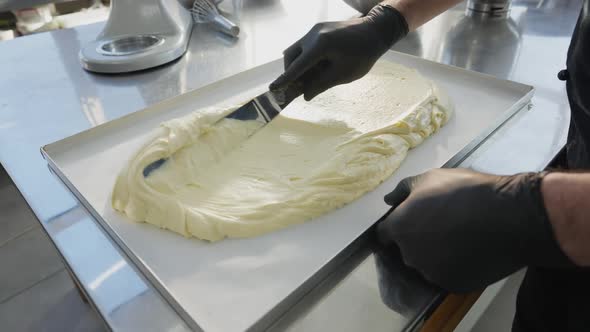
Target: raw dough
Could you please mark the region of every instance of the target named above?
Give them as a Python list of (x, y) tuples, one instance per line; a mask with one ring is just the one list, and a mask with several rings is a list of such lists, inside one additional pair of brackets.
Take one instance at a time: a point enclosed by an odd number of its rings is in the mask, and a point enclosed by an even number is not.
[[(113, 207), (135, 221), (149, 223), (187, 236), (212, 241), (220, 240), (226, 237), (248, 237), (258, 235), (312, 219), (344, 205), (373, 189), (392, 174), (404, 159), (408, 150), (416, 146), (447, 122), (452, 112), (452, 106), (446, 95), (432, 82), (424, 78), (414, 70), (396, 64), (380, 63), (362, 80), (333, 88), (310, 102), (296, 100), (267, 126), (257, 131), (259, 124), (253, 121), (218, 120), (235, 108), (223, 108), (203, 110), (163, 123), (156, 136), (135, 155), (117, 179), (112, 198)], [(164, 164), (145, 178), (142, 169), (160, 158), (169, 158)]]

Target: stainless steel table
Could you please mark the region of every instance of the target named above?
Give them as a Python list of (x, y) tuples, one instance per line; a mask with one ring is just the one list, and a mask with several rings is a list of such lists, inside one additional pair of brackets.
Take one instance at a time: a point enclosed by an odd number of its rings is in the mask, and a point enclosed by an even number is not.
[[(195, 27), (188, 53), (176, 62), (152, 70), (126, 75), (94, 75), (81, 70), (77, 55), (80, 46), (94, 38), (102, 28), (103, 23), (36, 35), (0, 43), (0, 160), (62, 255), (75, 278), (97, 311), (112, 330), (173, 331), (187, 330), (187, 326), (54, 176), (49, 171), (39, 152), (40, 146), (220, 79), (280, 57), (281, 51), (318, 21), (343, 19), (357, 14), (343, 2), (334, 0), (262, 0), (224, 1), (223, 8), (234, 15), (242, 28), (242, 37), (236, 42), (201, 27)], [(531, 110), (519, 113), (464, 162), (463, 166), (494, 173), (512, 173), (520, 171), (542, 170), (564, 144), (570, 115), (563, 83), (556, 80), (556, 73), (564, 66), (567, 47), (582, 0), (562, 1), (523, 0), (514, 2), (510, 20), (491, 21), (465, 17), (461, 5), (434, 20), (396, 45), (394, 49), (422, 57), (534, 85), (537, 89)], [(285, 315), (273, 328), (297, 331), (331, 328), (343, 331), (372, 330), (402, 330), (414, 327), (425, 317), (442, 293), (402, 267), (395, 255), (384, 256), (374, 252), (366, 240), (355, 255), (338, 268), (293, 308), (285, 308)]]

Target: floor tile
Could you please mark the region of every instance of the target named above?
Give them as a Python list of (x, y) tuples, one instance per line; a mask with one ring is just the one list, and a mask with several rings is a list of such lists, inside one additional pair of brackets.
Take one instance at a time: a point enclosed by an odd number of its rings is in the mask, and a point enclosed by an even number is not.
[[(0, 184), (0, 248), (10, 240), (18, 236), (35, 227), (40, 227), (40, 225), (36, 218), (14, 185), (8, 181), (10, 183), (4, 184)], [(0, 174), (0, 178), (4, 175)]]
[(41, 228), (36, 228), (8, 242), (0, 248), (0, 304), (8, 298), (30, 287), (36, 283), (50, 276), (63, 268), (63, 264), (57, 252), (46, 236)]
[(106, 330), (101, 320), (93, 311), (90, 306), (82, 301), (69, 275), (64, 269), (4, 303), (0, 304), (0, 320), (3, 331), (14, 331), (33, 332), (42, 331), (46, 332), (79, 331), (90, 332)]
[(10, 179), (9, 179), (8, 175), (2, 165), (0, 163), (0, 187), (2, 187), (11, 183)]

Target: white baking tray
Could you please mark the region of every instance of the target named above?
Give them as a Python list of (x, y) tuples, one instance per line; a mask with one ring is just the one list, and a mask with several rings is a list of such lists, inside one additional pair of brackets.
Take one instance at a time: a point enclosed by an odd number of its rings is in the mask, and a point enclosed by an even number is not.
[(282, 60), (278, 60), (171, 99), (43, 147), (42, 152), (53, 170), (151, 281), (192, 328), (213, 331), (261, 330), (267, 327), (329, 271), (327, 267), (343, 257), (343, 251), (390, 209), (381, 199), (403, 178), (431, 168), (456, 165), (511, 116), (528, 105), (533, 93), (533, 87), (436, 63), (390, 51), (379, 61), (393, 61), (414, 68), (443, 87), (455, 103), (456, 113), (446, 126), (410, 153), (398, 171), (378, 188), (345, 207), (309, 222), (255, 238), (226, 240), (213, 244), (194, 239), (188, 239), (149, 225), (131, 222), (111, 208), (110, 195), (117, 175), (128, 159), (147, 139), (151, 131), (162, 122), (207, 106), (242, 102), (264, 91), (269, 83), (282, 72)]

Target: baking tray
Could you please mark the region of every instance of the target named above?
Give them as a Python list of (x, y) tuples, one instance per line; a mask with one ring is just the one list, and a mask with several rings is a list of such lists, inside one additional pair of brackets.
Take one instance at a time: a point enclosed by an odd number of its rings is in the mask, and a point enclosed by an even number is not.
[(255, 238), (226, 240), (216, 243), (208, 243), (195, 239), (188, 239), (149, 225), (131, 222), (111, 208), (110, 195), (117, 175), (128, 159), (151, 135), (152, 130), (162, 122), (208, 106), (235, 104), (249, 99), (265, 90), (268, 84), (282, 72), (282, 60), (277, 60), (168, 100), (45, 146), (40, 150), (52, 169), (190, 326), (195, 330), (222, 331), (260, 330), (267, 328), (353, 250), (351, 245), (390, 209), (381, 199), (403, 178), (432, 168), (455, 166), (514, 114), (528, 105), (534, 91), (532, 87), (390, 51), (380, 61), (392, 61), (417, 69), (425, 76), (435, 81), (447, 91), (456, 106), (456, 113), (446, 126), (411, 152), (396, 173), (376, 189), (348, 205), (309, 222)]

